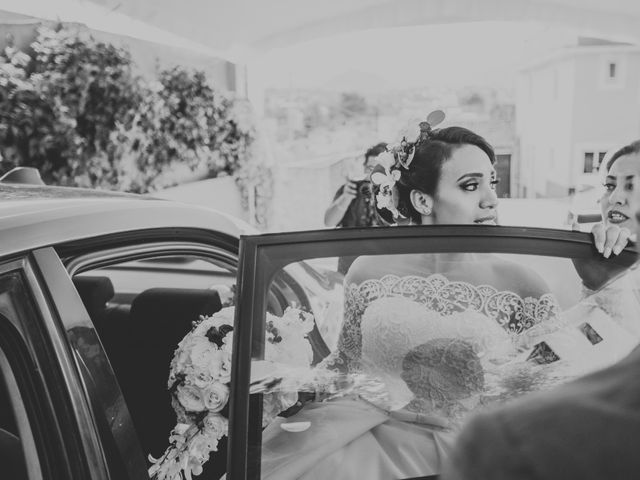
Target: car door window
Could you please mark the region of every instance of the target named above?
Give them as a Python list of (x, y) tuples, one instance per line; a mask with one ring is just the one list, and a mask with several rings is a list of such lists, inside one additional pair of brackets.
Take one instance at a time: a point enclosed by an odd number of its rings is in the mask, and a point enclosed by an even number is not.
[[(3, 473), (10, 478), (26, 480), (30, 478), (27, 472), (26, 457), (32, 459), (37, 466), (37, 454), (34, 449), (25, 452), (25, 443), (20, 439), (24, 436), (33, 436), (27, 421), (23, 421), (21, 427), (25, 433), (21, 436), (16, 418), (16, 410), (20, 415), (25, 409), (24, 402), (18, 390), (14, 375), (7, 357), (4, 351), (0, 349), (0, 465), (2, 465)], [(36, 472), (38, 478), (42, 478), (39, 468), (35, 467)], [(0, 319), (0, 321), (7, 321), (4, 319)]]
[[(476, 239), (448, 245), (435, 239), (407, 248), (361, 243), (366, 254), (356, 259), (334, 292), (333, 304), (314, 310), (292, 305), (281, 315), (253, 311), (254, 322), (262, 318), (262, 325), (254, 323), (252, 348), (250, 419), (261, 422), (262, 429), (250, 425), (248, 448), (260, 453), (259, 460), (249, 458), (248, 478), (294, 478), (340, 472), (341, 478), (364, 478), (386, 472), (389, 478), (410, 478), (439, 474), (439, 462), (454, 440), (456, 430), (470, 413), (533, 392), (548, 389), (623, 358), (640, 340), (640, 309), (634, 272), (627, 272), (596, 292), (585, 287), (568, 244), (558, 241), (565, 253), (532, 241), (516, 250), (509, 242), (481, 243)], [(257, 266), (255, 279), (270, 277), (259, 268), (285, 261), (287, 254), (274, 247), (270, 257), (265, 246), (265, 262)], [(314, 363), (313, 349), (320, 340), (331, 352), (318, 363)], [(301, 260), (309, 265), (329, 265), (325, 256)], [(333, 250), (338, 254), (346, 250), (335, 242)], [(262, 399), (255, 395), (262, 380)], [(318, 250), (331, 251), (324, 243)], [(281, 268), (291, 269), (298, 261)], [(261, 288), (269, 288), (270, 279)]]
[[(0, 274), (0, 464), (3, 477), (22, 480), (43, 479), (43, 474), (40, 464), (40, 457), (34, 436), (34, 424), (36, 429), (42, 426), (36, 419), (35, 409), (39, 410), (41, 416), (44, 411), (43, 405), (38, 407), (36, 389), (40, 382), (33, 374), (33, 369), (24, 341), (16, 327), (25, 319), (23, 302), (27, 299), (20, 275), (15, 272)], [(44, 438), (38, 438), (38, 442), (43, 442)]]
[[(211, 315), (232, 302), (235, 279), (235, 266), (198, 255), (177, 255), (167, 251), (132, 260), (112, 259), (108, 265), (97, 268), (84, 267), (82, 273), (74, 275), (73, 282), (97, 331), (118, 381), (142, 448), (145, 453), (158, 457), (164, 451), (171, 431), (176, 423), (167, 386), (169, 368), (175, 347), (201, 317)], [(207, 473), (217, 479), (225, 470), (224, 462), (210, 462)]]

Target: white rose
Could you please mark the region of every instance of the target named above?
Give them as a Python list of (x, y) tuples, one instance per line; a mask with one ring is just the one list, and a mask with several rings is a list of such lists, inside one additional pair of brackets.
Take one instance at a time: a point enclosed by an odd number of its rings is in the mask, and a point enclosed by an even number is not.
[(176, 394), (177, 398), (180, 403), (187, 411), (196, 412), (205, 410), (205, 406), (200, 389), (192, 385), (180, 385), (177, 389)]
[(229, 389), (226, 385), (219, 383), (215, 383), (203, 391), (203, 398), (204, 406), (211, 412), (218, 412), (224, 408), (228, 401), (229, 397)]
[(212, 376), (213, 378), (218, 380), (223, 383), (227, 383), (230, 379), (230, 365), (231, 357), (229, 353), (223, 350), (217, 350), (210, 352), (207, 361), (204, 367)]
[(199, 388), (202, 389), (206, 387), (214, 381), (214, 378), (210, 372), (206, 371), (197, 371), (193, 376), (191, 380), (194, 385)]
[(198, 337), (198, 340), (190, 346), (190, 360), (193, 365), (202, 368), (207, 369), (210, 362), (211, 356), (217, 352), (217, 347), (213, 344), (205, 337)]
[(205, 432), (208, 434), (215, 434), (216, 439), (219, 439), (223, 436), (227, 435), (228, 429), (228, 420), (220, 414), (214, 413), (209, 413), (205, 418), (203, 423), (204, 423)]
[(218, 373), (218, 380), (222, 383), (229, 383), (231, 379), (231, 370), (232, 364), (231, 359), (231, 355), (225, 355), (225, 356), (221, 364), (220, 369)]

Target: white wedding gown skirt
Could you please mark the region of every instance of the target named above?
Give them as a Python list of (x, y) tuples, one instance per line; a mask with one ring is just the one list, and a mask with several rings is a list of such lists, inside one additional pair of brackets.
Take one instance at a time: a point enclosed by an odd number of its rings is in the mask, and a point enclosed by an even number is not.
[[(279, 418), (267, 427), (263, 433), (263, 446), (262, 479), (285, 480), (302, 479), (307, 480), (396, 479), (438, 474), (453, 442), (453, 434), (434, 427), (401, 421), (390, 417), (383, 411), (361, 400), (347, 398), (324, 403), (317, 403), (306, 407), (293, 417), (287, 419)], [(287, 432), (279, 425), (293, 421), (297, 422), (310, 421), (310, 427), (302, 432)]]
[[(355, 396), (336, 399), (323, 403), (309, 404), (294, 416), (287, 419), (278, 418), (263, 431), (262, 462), (262, 478), (275, 480), (300, 479), (327, 479), (336, 480), (359, 479), (398, 479), (438, 474), (453, 442), (454, 434), (451, 429), (446, 430), (441, 427), (450, 423), (443, 413), (449, 405), (438, 405), (438, 410), (427, 411), (435, 421), (431, 424), (399, 420), (390, 414), (404, 408), (415, 396), (403, 379), (403, 359), (409, 351), (434, 339), (464, 340), (475, 344), (478, 351), (484, 351), (509, 338), (504, 330), (486, 316), (474, 311), (461, 312), (446, 316), (428, 309), (424, 305), (402, 297), (381, 298), (370, 304), (361, 319), (362, 361), (362, 372), (384, 384), (387, 394), (382, 402), (378, 397), (375, 405)], [(309, 422), (309, 428), (302, 432), (288, 432), (280, 426), (289, 422)], [(440, 398), (451, 398), (453, 404), (457, 399), (455, 393), (446, 390), (448, 384), (446, 380), (433, 387), (439, 389)]]

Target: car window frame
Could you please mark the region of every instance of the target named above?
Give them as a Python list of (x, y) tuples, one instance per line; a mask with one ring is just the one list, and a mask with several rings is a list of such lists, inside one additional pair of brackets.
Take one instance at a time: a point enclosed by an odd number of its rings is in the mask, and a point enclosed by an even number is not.
[(18, 336), (13, 345), (19, 349), (29, 375), (24, 386), (34, 396), (29, 405), (29, 417), (40, 457), (41, 468), (45, 478), (103, 480), (108, 478), (95, 468), (99, 461), (95, 463), (90, 446), (84, 440), (91, 437), (91, 431), (85, 431), (82, 421), (87, 419), (83, 401), (77, 393), (80, 386), (74, 381), (76, 377), (65, 346), (59, 335), (54, 313), (50, 310), (46, 291), (42, 288), (38, 266), (32, 252), (26, 255), (3, 262), (0, 266), (0, 275), (16, 273), (20, 276), (24, 293), (29, 296), (30, 303), (21, 306), (24, 315), (10, 321)]
[[(158, 229), (147, 231), (134, 231), (103, 236), (81, 241), (76, 241), (54, 246), (67, 274), (65, 279), (59, 278), (59, 284), (65, 283), (67, 288), (73, 288), (75, 308), (81, 308), (85, 315), (84, 325), (93, 329), (93, 324), (71, 280), (74, 275), (90, 270), (123, 262), (161, 256), (191, 255), (203, 257), (228, 264), (238, 271), (239, 247), (239, 239), (234, 240), (227, 235), (216, 232), (190, 229)], [(309, 304), (305, 293), (290, 273), (284, 272), (279, 280), (296, 295), (300, 298), (304, 297), (303, 304)], [(136, 438), (134, 450), (141, 451), (142, 458), (146, 459), (146, 454), (142, 452)], [(116, 380), (115, 388), (122, 395)], [(236, 285), (239, 281), (239, 275), (235, 275)], [(111, 373), (115, 380), (115, 374), (111, 368)], [(83, 371), (83, 375), (91, 375)], [(132, 424), (129, 414), (129, 424)], [(71, 326), (65, 325), (67, 329)]]
[[(146, 463), (147, 453), (143, 451), (137, 439), (132, 420), (113, 370), (109, 362), (108, 371), (101, 371), (87, 359), (82, 358), (82, 351), (77, 347), (80, 341), (100, 349), (105, 358), (109, 358), (102, 346), (92, 321), (72, 281), (74, 275), (90, 270), (129, 261), (162, 256), (191, 255), (228, 264), (230, 269), (237, 267), (237, 245), (224, 238), (220, 242), (216, 235), (198, 236), (199, 241), (194, 241), (194, 235), (189, 235), (183, 240), (178, 240), (180, 233), (174, 230), (158, 236), (159, 231), (152, 231), (147, 237), (140, 230), (125, 234), (111, 235), (93, 239), (89, 243), (77, 242), (57, 246), (56, 251), (64, 271), (58, 271), (58, 287), (64, 284), (67, 307), (59, 307), (83, 312), (82, 318), (76, 318), (76, 322), (80, 321), (86, 333), (82, 335), (74, 334), (77, 324), (69, 320), (72, 316), (65, 316), (62, 322), (68, 338), (77, 357), (81, 359), (81, 374), (97, 410), (101, 410), (100, 417), (104, 417), (104, 413), (109, 406), (100, 405), (100, 399), (105, 397), (97, 391), (99, 387), (105, 388), (118, 397), (122, 397), (122, 404), (125, 410), (123, 423), (119, 425), (112, 425), (111, 434), (122, 459), (129, 459), (125, 463), (129, 478), (146, 478), (148, 466)], [(103, 443), (109, 442), (102, 436)]]
[[(254, 354), (259, 358), (264, 355), (264, 321), (266, 292), (274, 275), (286, 265), (292, 262), (313, 258), (357, 255), (424, 253), (427, 248), (434, 253), (459, 252), (529, 254), (576, 259), (600, 259), (601, 255), (595, 250), (590, 234), (564, 230), (541, 228), (465, 225), (423, 225), (419, 226), (324, 230), (241, 236), (238, 284), (238, 299), (234, 322), (233, 362), (230, 393), (228, 472), (230, 479), (258, 479), (260, 474), (261, 442), (257, 441), (261, 436), (261, 399), (249, 395), (250, 364)], [(616, 265), (629, 266), (636, 261), (635, 247), (629, 246), (617, 257), (606, 260)], [(245, 317), (253, 321), (244, 321)]]

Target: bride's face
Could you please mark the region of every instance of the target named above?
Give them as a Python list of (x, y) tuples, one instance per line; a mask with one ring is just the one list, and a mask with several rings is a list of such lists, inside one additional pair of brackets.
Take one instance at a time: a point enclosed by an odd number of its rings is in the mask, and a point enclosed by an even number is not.
[(635, 214), (639, 206), (634, 199), (634, 184), (638, 184), (638, 177), (640, 174), (640, 154), (630, 154), (618, 158), (613, 164), (607, 174), (605, 182), (605, 192), (600, 202), (603, 219), (606, 225), (615, 225), (628, 228), (633, 233), (637, 232), (638, 224)]
[(479, 148), (473, 145), (464, 145), (454, 151), (451, 158), (445, 161), (442, 167), (440, 179), (433, 198), (432, 215), (423, 223), (446, 224), (496, 224), (496, 215), (497, 197), (495, 189), (497, 183), (496, 172), (487, 155)]

